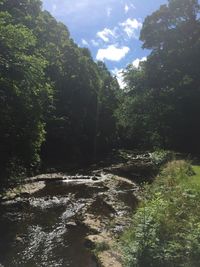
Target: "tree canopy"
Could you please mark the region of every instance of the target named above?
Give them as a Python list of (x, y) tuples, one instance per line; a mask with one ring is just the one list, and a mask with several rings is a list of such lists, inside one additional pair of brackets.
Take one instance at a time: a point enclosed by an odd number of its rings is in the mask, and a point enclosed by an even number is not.
[[(163, 5), (156, 11), (145, 19), (140, 38), (143, 43), (143, 47), (151, 50), (146, 62), (141, 63), (140, 67), (136, 70), (133, 66), (129, 66), (124, 73), (124, 78), (127, 84), (125, 101), (120, 109), (121, 117), (119, 122), (129, 134), (128, 139), (132, 141), (134, 145), (144, 144), (148, 147), (156, 146), (189, 152), (199, 152), (200, 146), (199, 138), (200, 132), (199, 118), (200, 114), (200, 108), (199, 104), (200, 98), (199, 73), (200, 63), (199, 59), (200, 43), (200, 7), (197, 0), (169, 0), (167, 5)], [(126, 116), (125, 121), (122, 116)]]
[(95, 63), (87, 49), (78, 47), (72, 39), (66, 26), (56, 21), (47, 11), (42, 11), (40, 0), (19, 0), (15, 1), (9, 0), (1, 0), (0, 5), (0, 132), (0, 152), (1, 176), (5, 178), (23, 172), (32, 172), (39, 166), (41, 159), (63, 160), (76, 158), (77, 161), (81, 156), (92, 157), (96, 153), (102, 152), (113, 146), (116, 134), (114, 112), (116, 105), (116, 95), (119, 88), (118, 84), (109, 72), (103, 63)]

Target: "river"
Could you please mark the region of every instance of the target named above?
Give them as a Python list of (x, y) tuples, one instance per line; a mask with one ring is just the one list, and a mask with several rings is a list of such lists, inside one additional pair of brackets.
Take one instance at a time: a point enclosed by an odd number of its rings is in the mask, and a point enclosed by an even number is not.
[(130, 220), (130, 215), (137, 204), (137, 196), (138, 187), (134, 182), (120, 176), (114, 175), (99, 171), (97, 175), (72, 177), (68, 176), (63, 180), (55, 179), (47, 179), (43, 188), (32, 194), (24, 194), (12, 200), (3, 201), (0, 205), (0, 266), (7, 267), (79, 267), (98, 267), (97, 262), (93, 254), (86, 246), (86, 237), (91, 234), (95, 234), (104, 232), (109, 228), (115, 233), (123, 230), (124, 225)]
[[(89, 196), (83, 193), (83, 185), (71, 186), (64, 183), (50, 183), (42, 190), (29, 198), (20, 198), (6, 203), (0, 206), (0, 263), (5, 267), (37, 267), (41, 266), (55, 267), (59, 266), (82, 267), (96, 267), (97, 265), (94, 258), (90, 252), (84, 245), (84, 239), (88, 232), (88, 228), (81, 224), (77, 225), (70, 222), (82, 208), (83, 209)], [(76, 194), (81, 194), (81, 197), (73, 198)]]

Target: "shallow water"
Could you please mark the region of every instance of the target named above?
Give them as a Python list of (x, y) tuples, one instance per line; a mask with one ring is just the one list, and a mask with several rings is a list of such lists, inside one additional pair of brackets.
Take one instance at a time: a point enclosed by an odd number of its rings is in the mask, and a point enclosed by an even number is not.
[[(89, 184), (84, 180), (77, 183), (53, 181), (47, 183), (44, 189), (41, 190), (29, 197), (19, 198), (13, 201), (9, 201), (0, 205), (0, 266), (9, 267), (96, 267), (98, 266), (93, 255), (85, 246), (85, 238), (89, 233), (89, 229), (81, 223), (80, 217), (85, 218), (86, 211), (109, 221), (112, 216), (119, 216), (134, 209), (137, 202), (135, 197), (132, 193), (133, 188), (131, 185), (121, 182), (119, 188), (110, 188), (99, 180), (99, 181), (88, 180)], [(113, 208), (106, 200), (110, 199), (115, 208)], [(115, 209), (117, 205), (118, 210)]]
[[(59, 266), (82, 267), (96, 267), (97, 265), (94, 258), (84, 245), (84, 239), (88, 232), (87, 228), (80, 224), (76, 225), (66, 225), (71, 221), (73, 221), (78, 212), (85, 207), (87, 198), (92, 196), (93, 192), (88, 190), (83, 191), (82, 185), (71, 186), (63, 184), (56, 184), (50, 183), (43, 190), (29, 198), (20, 199), (0, 206), (0, 263), (5, 267), (37, 267), (41, 266), (55, 267)], [(77, 196), (81, 191), (83, 196), (77, 197)]]

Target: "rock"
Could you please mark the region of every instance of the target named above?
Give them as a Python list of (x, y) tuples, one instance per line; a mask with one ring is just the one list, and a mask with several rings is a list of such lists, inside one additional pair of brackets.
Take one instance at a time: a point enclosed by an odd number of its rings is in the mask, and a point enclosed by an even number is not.
[(112, 215), (112, 214), (116, 214), (116, 210), (113, 208), (112, 204), (111, 204), (107, 202), (106, 201), (103, 197), (98, 196), (91, 205), (89, 209), (89, 211), (95, 214), (100, 215), (106, 217), (108, 217)]
[(104, 251), (98, 254), (98, 259), (100, 263), (100, 266), (105, 267), (122, 267), (122, 263), (120, 259), (120, 256), (118, 254), (111, 251)]
[(90, 214), (86, 213), (85, 216), (84, 221), (83, 219), (83, 224), (89, 228), (91, 232), (96, 233), (102, 232), (101, 231), (104, 226), (100, 220), (94, 216)]
[(36, 182), (32, 183), (29, 183), (22, 185), (19, 186), (14, 188), (7, 191), (2, 199), (2, 201), (14, 200), (15, 199), (18, 197), (22, 196), (24, 197), (28, 197), (36, 192), (37, 192), (45, 187), (45, 182)]
[(129, 178), (130, 179), (137, 182), (138, 183), (151, 180), (151, 178), (155, 176), (157, 173), (157, 169), (155, 165), (149, 160), (134, 159), (134, 160), (126, 162), (127, 163), (122, 163), (114, 165), (108, 168), (105, 168), (104, 171), (117, 175)]
[(77, 223), (73, 221), (69, 221), (71, 222), (66, 223), (66, 227), (73, 227), (77, 226)]
[(94, 244), (98, 244), (103, 242), (107, 242), (107, 243), (111, 242), (111, 238), (109, 238), (107, 233), (106, 232), (102, 232), (102, 233), (94, 235), (90, 235), (86, 237), (88, 238), (85, 238)]

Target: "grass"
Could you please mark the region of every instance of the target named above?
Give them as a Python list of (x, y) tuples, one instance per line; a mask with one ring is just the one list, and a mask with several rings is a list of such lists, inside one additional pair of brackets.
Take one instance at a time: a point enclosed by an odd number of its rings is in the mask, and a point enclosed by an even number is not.
[(192, 169), (193, 169), (195, 174), (190, 177), (190, 182), (195, 185), (200, 186), (200, 166), (198, 165), (192, 165)]
[(124, 263), (126, 267), (198, 267), (200, 260), (200, 173), (200, 166), (191, 164), (183, 160), (175, 160), (166, 164), (165, 168), (161, 172), (156, 178), (152, 185), (147, 185), (144, 196), (144, 199), (133, 218), (131, 227), (126, 231), (122, 237), (122, 247), (124, 254)]
[(105, 251), (110, 249), (110, 248), (109, 244), (104, 241), (101, 242), (96, 244), (95, 251), (97, 253)]

